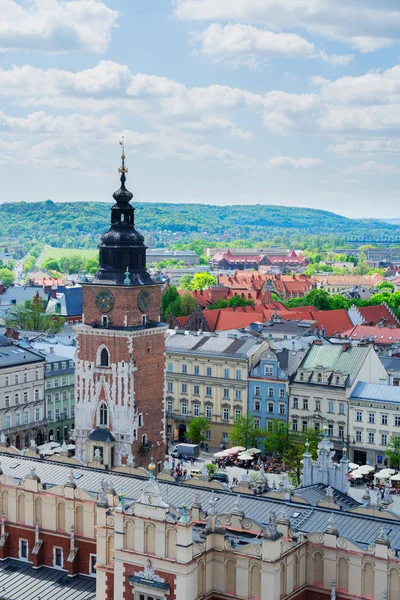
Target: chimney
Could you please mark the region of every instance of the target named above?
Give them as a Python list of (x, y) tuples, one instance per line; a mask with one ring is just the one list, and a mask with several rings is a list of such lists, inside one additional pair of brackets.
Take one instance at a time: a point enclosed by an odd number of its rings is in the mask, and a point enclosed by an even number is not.
[(19, 332), (16, 330), (12, 328), (7, 328), (6, 330), (5, 337), (9, 339), (13, 339), (18, 340), (19, 338)]
[(56, 287), (52, 287), (51, 290), (51, 298), (54, 299), (56, 298)]

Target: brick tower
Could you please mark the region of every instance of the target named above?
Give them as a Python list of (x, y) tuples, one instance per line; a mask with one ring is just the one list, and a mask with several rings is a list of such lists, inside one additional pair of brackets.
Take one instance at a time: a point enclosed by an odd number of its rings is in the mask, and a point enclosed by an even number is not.
[(129, 204), (133, 196), (125, 187), (126, 173), (124, 149), (122, 144), (122, 165), (119, 169), (121, 188), (112, 195), (116, 202), (111, 209), (111, 227), (102, 237), (99, 249), (99, 268), (93, 282), (83, 282), (83, 323), (76, 326), (77, 340), (75, 426), (76, 455), (86, 463), (102, 462), (110, 467), (132, 462), (132, 455), (138, 464), (147, 464), (150, 452), (159, 464), (164, 459), (165, 445), (164, 422), (165, 336), (166, 325), (160, 322), (161, 300), (161, 284), (152, 280), (146, 268), (146, 249), (143, 236), (135, 229), (134, 208)]

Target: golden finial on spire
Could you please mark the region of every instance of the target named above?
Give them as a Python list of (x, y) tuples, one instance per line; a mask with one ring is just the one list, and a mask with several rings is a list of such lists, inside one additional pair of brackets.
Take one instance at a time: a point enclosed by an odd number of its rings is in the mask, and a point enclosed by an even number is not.
[(122, 164), (120, 168), (119, 167), (119, 172), (121, 175), (129, 172), (128, 171), (128, 170), (124, 163), (125, 157), (124, 136), (122, 136), (122, 138), (119, 142), (119, 143), (122, 147), (122, 155), (121, 153)]

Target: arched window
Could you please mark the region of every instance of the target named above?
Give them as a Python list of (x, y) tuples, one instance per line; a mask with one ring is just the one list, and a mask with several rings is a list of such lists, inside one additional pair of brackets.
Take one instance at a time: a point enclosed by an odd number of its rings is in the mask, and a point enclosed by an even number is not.
[(299, 587), (300, 583), (299, 584), (300, 578), (300, 570), (299, 557), (295, 556), (293, 567), (293, 588), (294, 590)]
[(105, 348), (104, 347), (101, 351), (100, 358), (100, 365), (104, 367), (108, 367), (109, 365), (109, 353), (107, 349)]
[(261, 597), (261, 573), (260, 568), (256, 565), (252, 565), (250, 573), (250, 600), (259, 600)]
[(204, 595), (205, 591), (205, 570), (204, 563), (203, 561), (199, 561), (197, 569), (197, 595), (200, 596)]
[(126, 523), (125, 530), (125, 547), (129, 549), (134, 549), (134, 525), (133, 521), (128, 520)]
[(155, 554), (155, 537), (156, 531), (154, 526), (150, 524), (146, 526), (145, 533), (145, 553), (150, 554)]
[(317, 552), (314, 554), (313, 575), (313, 583), (319, 584), (322, 585), (323, 583), (323, 557), (321, 553)]
[(2, 494), (2, 513), (3, 511), (5, 515), (5, 519), (8, 519), (8, 493), (7, 491), (3, 491)]
[(172, 528), (171, 528), (167, 530), (166, 538), (167, 537), (166, 541), (167, 557), (175, 559), (176, 557), (176, 544), (177, 540), (176, 531)]
[(231, 594), (236, 595), (236, 565), (234, 560), (228, 559), (225, 564), (225, 590)]
[(57, 522), (56, 527), (58, 530), (65, 531), (65, 507), (64, 503), (60, 502), (57, 506)]
[(84, 525), (83, 524), (84, 519), (84, 515), (82, 506), (77, 506), (75, 512), (75, 525), (74, 523), (75, 533), (78, 535), (83, 535), (84, 531), (83, 530)]
[(374, 576), (374, 566), (370, 563), (365, 563), (363, 570), (363, 577), (362, 594), (363, 596), (374, 597), (374, 589), (375, 585)]
[(17, 521), (20, 522), (24, 523), (25, 521), (25, 498), (23, 494), (18, 495), (17, 504)]
[(399, 571), (394, 568), (390, 570), (390, 575), (389, 582), (390, 580), (389, 596), (389, 600), (398, 600), (400, 597), (400, 580)]
[(99, 421), (100, 425), (105, 426), (109, 425), (108, 424), (108, 411), (107, 406), (104, 402), (100, 405), (99, 412)]
[(106, 561), (107, 559), (107, 564), (109, 564), (111, 563), (114, 556), (114, 535), (110, 535), (107, 539), (107, 554)]
[(348, 578), (349, 570), (348, 563), (346, 559), (342, 557), (342, 558), (339, 559), (338, 564), (338, 574), (337, 579), (338, 585), (338, 589), (345, 591), (349, 590), (348, 589)]
[(42, 502), (41, 498), (37, 498), (35, 499), (34, 510), (34, 516), (35, 524), (37, 520), (40, 526), (42, 523)]
[(281, 597), (285, 597), (287, 592), (286, 591), (287, 587), (286, 566), (283, 562), (282, 562), (280, 566), (280, 595)]

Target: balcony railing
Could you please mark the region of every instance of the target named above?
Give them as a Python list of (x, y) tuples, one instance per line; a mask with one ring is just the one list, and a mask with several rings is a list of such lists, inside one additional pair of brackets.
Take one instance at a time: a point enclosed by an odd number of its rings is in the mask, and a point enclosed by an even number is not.
[(18, 426), (14, 426), (9, 428), (4, 429), (4, 434), (11, 433), (17, 433), (22, 431), (31, 430), (48, 424), (48, 419), (42, 419), (42, 420), (30, 422), (27, 424), (22, 424)]

